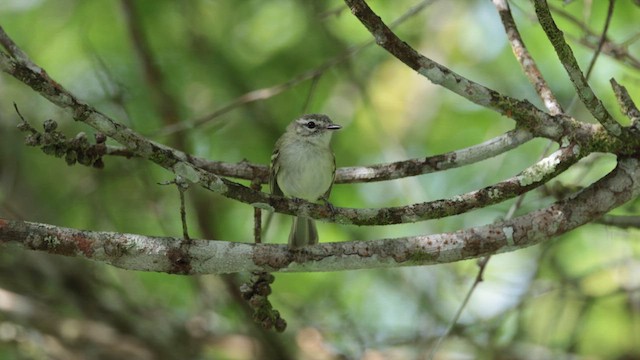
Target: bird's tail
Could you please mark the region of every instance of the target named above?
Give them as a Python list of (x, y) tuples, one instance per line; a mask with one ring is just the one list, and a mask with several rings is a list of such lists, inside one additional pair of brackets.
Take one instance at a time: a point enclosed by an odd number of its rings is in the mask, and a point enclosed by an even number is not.
[(289, 248), (299, 248), (308, 245), (313, 245), (318, 243), (318, 235), (315, 223), (316, 222), (312, 219), (304, 217), (294, 217), (290, 233), (289, 240)]

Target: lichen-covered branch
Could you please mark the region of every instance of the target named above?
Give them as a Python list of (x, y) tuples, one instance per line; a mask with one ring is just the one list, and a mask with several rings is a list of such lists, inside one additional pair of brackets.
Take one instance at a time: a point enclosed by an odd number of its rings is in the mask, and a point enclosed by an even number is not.
[(513, 198), (541, 185), (564, 171), (584, 156), (579, 146), (574, 144), (560, 149), (513, 177), (487, 187), (451, 198), (413, 204), (406, 206), (393, 207), (377, 209), (356, 209), (338, 208), (338, 213), (334, 218), (335, 222), (347, 224), (370, 225), (408, 223), (440, 218), (455, 215), (494, 204)]
[(622, 135), (622, 126), (618, 123), (615, 120), (597, 97), (589, 85), (585, 76), (579, 66), (571, 48), (565, 40), (562, 32), (555, 23), (552, 17), (548, 6), (546, 0), (535, 0), (534, 3), (536, 13), (538, 20), (550, 41), (576, 90), (578, 97), (590, 112), (610, 134), (618, 137)]
[(512, 49), (515, 56), (522, 68), (529, 81), (533, 84), (536, 91), (551, 114), (556, 115), (564, 113), (562, 107), (557, 100), (543, 77), (530, 53), (527, 49), (521, 37), (515, 22), (511, 13), (510, 7), (507, 0), (492, 0), (499, 14)]
[[(536, 165), (531, 173), (525, 172), (519, 176), (499, 183), (455, 198), (399, 207), (376, 209), (360, 209), (338, 208), (334, 211), (322, 205), (299, 201), (294, 201), (278, 196), (273, 196), (257, 191), (204, 170), (190, 162), (191, 156), (161, 144), (148, 140), (128, 127), (108, 117), (89, 105), (84, 103), (46, 75), (45, 71), (34, 65), (30, 67), (0, 51), (0, 68), (31, 87), (53, 103), (70, 112), (75, 119), (85, 123), (117, 141), (138, 156), (150, 160), (184, 179), (214, 192), (250, 205), (292, 215), (303, 214), (311, 218), (347, 224), (366, 225), (382, 225), (412, 222), (444, 217), (507, 200), (540, 185), (551, 176), (555, 176), (572, 164), (580, 157), (588, 154), (577, 144), (573, 144), (567, 154), (560, 157), (560, 161), (549, 167), (540, 168)], [(508, 134), (506, 139), (501, 137), (498, 142), (491, 142), (469, 150), (467, 154), (475, 152), (487, 154), (498, 152), (527, 139), (531, 135), (526, 131), (516, 131)], [(515, 135), (520, 136), (520, 140), (511, 137)]]
[(185, 247), (181, 238), (157, 237), (107, 232), (87, 231), (21, 221), (0, 219), (0, 243), (17, 245), (27, 249), (68, 256), (81, 257), (131, 270), (154, 271), (184, 274), (210, 274), (252, 271), (325, 271), (434, 264), (452, 262), (492, 254), (512, 251), (534, 245), (565, 233), (594, 220), (620, 205), (640, 195), (640, 167), (638, 159), (626, 158), (620, 160), (617, 167), (609, 174), (574, 196), (528, 214), (508, 220), (449, 233), (367, 241), (355, 241), (335, 243), (324, 243), (291, 252), (286, 245), (241, 243), (210, 240), (193, 240), (191, 246)]
[[(425, 157), (364, 166), (342, 167), (337, 169), (335, 183), (344, 184), (385, 181), (432, 173), (460, 167), (478, 162), (504, 153), (530, 141), (533, 137), (529, 131), (522, 129), (515, 129), (479, 144), (465, 148), (441, 154)], [(185, 160), (196, 167), (220, 176), (249, 180), (263, 184), (268, 183), (269, 169), (267, 165), (252, 163), (245, 161), (234, 163), (211, 160), (195, 156), (185, 156)], [(104, 155), (128, 156), (128, 158), (136, 154), (122, 147), (108, 146)]]
[(363, 0), (344, 0), (352, 12), (373, 35), (378, 45), (382, 47), (398, 59), (431, 81), (448, 89), (476, 104), (496, 111), (503, 115), (515, 120), (519, 127), (523, 127), (532, 132), (534, 136), (543, 137), (559, 142), (563, 136), (568, 135), (568, 128), (577, 133), (585, 125), (565, 116), (553, 116), (538, 109), (527, 100), (520, 100), (507, 96), (464, 77), (442, 65), (419, 53), (395, 34), (370, 8)]

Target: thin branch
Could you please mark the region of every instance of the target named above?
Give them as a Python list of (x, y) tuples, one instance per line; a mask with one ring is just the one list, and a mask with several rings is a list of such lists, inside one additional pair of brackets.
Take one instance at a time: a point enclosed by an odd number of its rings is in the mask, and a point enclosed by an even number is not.
[[(566, 36), (577, 42), (583, 45), (594, 50), (599, 47), (601, 37), (587, 25), (572, 14), (559, 7), (549, 3), (549, 8), (556, 14), (564, 18), (578, 26), (586, 35), (578, 38), (570, 35)], [(619, 44), (617, 44), (605, 36), (602, 51), (607, 55), (633, 68), (640, 69), (640, 60), (632, 56), (629, 52), (627, 48), (640, 34), (639, 32), (625, 41)]]
[(553, 19), (545, 0), (535, 0), (534, 3), (538, 20), (554, 48), (558, 56), (576, 90), (578, 96), (589, 111), (608, 132), (614, 136), (619, 137), (623, 134), (621, 125), (617, 123), (598, 98), (590, 87), (586, 78), (579, 66), (571, 48), (565, 40), (562, 31), (558, 28)]
[(585, 76), (586, 79), (589, 79), (592, 72), (595, 66), (595, 64), (601, 52), (606, 41), (607, 37), (608, 30), (610, 25), (613, 13), (615, 2), (615, 0), (609, 0), (609, 4), (605, 21), (604, 27), (601, 34), (595, 51), (587, 68)]
[[(254, 210), (254, 231), (253, 233), (254, 237), (254, 243), (262, 243), (262, 213), (261, 209), (256, 207)], [(256, 178), (252, 181), (251, 186), (252, 190), (261, 191), (261, 184), (260, 180)]]
[(315, 78), (342, 61), (360, 49), (350, 49), (344, 54), (328, 61), (317, 68), (311, 70), (306, 72), (283, 83), (272, 86), (251, 91), (236, 98), (230, 102), (211, 113), (195, 119), (181, 122), (167, 126), (158, 131), (158, 135), (168, 135), (202, 126), (223, 115), (243, 105), (262, 100), (266, 100), (287, 90), (304, 81)]
[(513, 52), (523, 71), (533, 85), (536, 91), (551, 114), (556, 115), (564, 113), (562, 107), (552, 92), (549, 86), (543, 77), (534, 60), (524, 44), (514, 20), (507, 0), (492, 0), (498, 11), (508, 39), (511, 45)]
[(516, 129), (482, 143), (466, 148), (424, 158), (420, 158), (367, 166), (351, 167), (344, 167), (337, 170), (336, 175), (336, 183), (348, 183), (390, 180), (426, 174), (455, 168), (474, 163), (502, 154), (527, 142), (533, 138), (532, 134), (528, 131), (523, 129)]
[[(523, 129), (516, 129), (482, 143), (467, 148), (427, 157), (365, 166), (339, 168), (336, 172), (336, 184), (384, 181), (426, 174), (450, 169), (481, 161), (502, 154), (527, 142), (533, 138), (531, 133)], [(258, 177), (263, 185), (268, 182), (269, 170), (267, 165), (254, 164), (244, 161), (237, 163), (231, 163), (209, 160), (192, 156), (187, 160), (193, 165), (218, 175), (248, 180), (252, 180)]]
[(0, 243), (18, 245), (27, 249), (67, 256), (81, 257), (131, 270), (154, 271), (188, 274), (211, 274), (254, 271), (283, 272), (324, 271), (438, 264), (518, 250), (558, 236), (599, 218), (611, 210), (640, 195), (640, 161), (633, 158), (622, 158), (611, 173), (568, 199), (557, 202), (547, 207), (516, 218), (448, 233), (379, 240), (324, 243), (292, 252), (287, 245), (255, 244), (210, 240), (194, 240), (189, 248), (181, 248), (183, 238), (156, 237), (108, 232), (85, 231), (29, 222), (0, 219)]
[(181, 179), (178, 176), (174, 181), (179, 194), (180, 208), (180, 216), (182, 228), (183, 238), (186, 244), (189, 244), (191, 239), (189, 234), (187, 221), (187, 217), (185, 203), (185, 198), (184, 194), (188, 189), (188, 185)]
[[(384, 181), (421, 175), (452, 169), (481, 161), (502, 154), (527, 142), (533, 138), (531, 133), (523, 129), (515, 129), (485, 142), (466, 148), (432, 156), (366, 166), (350, 167), (344, 167), (337, 169), (335, 182), (339, 184)], [(214, 161), (199, 157), (184, 154), (186, 161), (195, 166), (219, 176), (248, 180), (264, 184), (268, 183), (269, 169), (266, 165), (256, 164), (245, 161), (234, 163), (219, 161)], [(136, 153), (122, 146), (105, 145), (104, 155), (131, 157), (137, 157)]]
[[(153, 99), (159, 115), (165, 125), (170, 126), (180, 122), (179, 107), (175, 98), (167, 89), (165, 78), (155, 59), (146, 36), (142, 27), (136, 6), (134, 1), (130, 0), (121, 0), (125, 21), (135, 52), (141, 64), (147, 85), (146, 88), (151, 95)], [(172, 136), (172, 142), (176, 147), (186, 150), (186, 145), (183, 137), (177, 136)]]
[(458, 322), (463, 312), (470, 300), (472, 295), (483, 280), (484, 273), (491, 256), (489, 255), (478, 259), (478, 263), (479, 269), (475, 279), (453, 317), (444, 333), (439, 337), (431, 349), (427, 358), (429, 360), (434, 359), (436, 354), (444, 340), (449, 336)]
[[(478, 259), (478, 272), (475, 279), (464, 298), (446, 330), (438, 339), (430, 351), (428, 359), (433, 359), (442, 343), (451, 333), (455, 326), (458, 322), (464, 309), (468, 304), (472, 295), (483, 280), (484, 273), (492, 256), (490, 255)], [(504, 217), (503, 220), (508, 220), (512, 219), (515, 213), (521, 206), (527, 193), (518, 196), (518, 197)], [(545, 157), (548, 150), (552, 143), (550, 142), (544, 151), (541, 157), (541, 161)]]
[(640, 229), (640, 216), (622, 216), (610, 215), (606, 215), (595, 221), (597, 223), (605, 225), (612, 226), (625, 229), (629, 228), (633, 228)]
[[(374, 44), (374, 41), (369, 41), (351, 47), (342, 53), (328, 60), (314, 69), (309, 70), (282, 83), (248, 92), (234, 99), (227, 104), (208, 114), (192, 120), (185, 121), (168, 126), (159, 131), (159, 135), (166, 135), (199, 127), (209, 123), (219, 117), (243, 105), (249, 104), (254, 102), (268, 99), (290, 89), (299, 84), (308, 80), (316, 80), (327, 71), (349, 59), (362, 50)], [(399, 25), (417, 14), (429, 5), (436, 1), (434, 0), (424, 0), (411, 8), (391, 23), (391, 27)], [(341, 11), (341, 8), (330, 12)]]
[(434, 83), (442, 86), (478, 105), (491, 109), (516, 121), (519, 127), (527, 129), (537, 136), (545, 137), (558, 142), (564, 135), (568, 135), (563, 129), (572, 128), (576, 131), (585, 125), (565, 116), (552, 116), (538, 109), (526, 100), (519, 100), (502, 94), (494, 90), (479, 84), (460, 75), (419, 53), (396, 35), (369, 7), (363, 0), (345, 0), (352, 12), (373, 35), (377, 44), (386, 50), (408, 66)]

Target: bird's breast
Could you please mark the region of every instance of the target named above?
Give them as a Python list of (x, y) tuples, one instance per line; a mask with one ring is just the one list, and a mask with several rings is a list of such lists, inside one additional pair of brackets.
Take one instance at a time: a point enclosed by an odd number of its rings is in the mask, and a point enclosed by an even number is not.
[(288, 149), (281, 149), (279, 159), (280, 167), (277, 176), (277, 182), (284, 195), (304, 199), (308, 201), (315, 201), (325, 194), (333, 182), (334, 169), (335, 165), (333, 156), (330, 150), (326, 149), (315, 149), (315, 147), (307, 147), (303, 150), (298, 147), (292, 147)]

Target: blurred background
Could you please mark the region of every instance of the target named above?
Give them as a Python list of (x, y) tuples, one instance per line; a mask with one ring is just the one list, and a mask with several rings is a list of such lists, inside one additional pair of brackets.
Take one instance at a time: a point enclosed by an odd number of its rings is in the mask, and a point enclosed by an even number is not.
[[(343, 127), (332, 142), (338, 166), (359, 166), (434, 155), (480, 143), (512, 129), (515, 122), (475, 105), (426, 80), (375, 45), (364, 46), (372, 37), (340, 1), (289, 0), (99, 1), (3, 0), (0, 4), (0, 25), (50, 76), (86, 102), (151, 139), (212, 160), (268, 164), (274, 142), (292, 119), (305, 112), (324, 112)], [(239, 287), (250, 275), (186, 276), (127, 271), (88, 261), (2, 247), (0, 251), (0, 359), (426, 359), (460, 307), (479, 271), (475, 260), (437, 266), (302, 274), (277, 274), (270, 301), (289, 323), (284, 334), (265, 331), (251, 320), (251, 310), (240, 297)], [(561, 237), (522, 251), (493, 256), (460, 319), (434, 355), (439, 359), (537, 359), (544, 358), (625, 359), (640, 358), (640, 247), (637, 230), (590, 224)], [(170, 173), (145, 160), (107, 157), (104, 170), (71, 165), (24, 144), (13, 102), (34, 128), (51, 118), (69, 138), (83, 131), (92, 139), (94, 130), (79, 123), (7, 74), (0, 75), (0, 216), (73, 228), (167, 236), (182, 236), (177, 189), (158, 184), (173, 179)], [(490, 1), (399, 1), (371, 1), (371, 6), (388, 24), (419, 4), (425, 7), (393, 28), (398, 35), (425, 55), (483, 85), (543, 107), (512, 54), (496, 9)], [(333, 186), (332, 204), (347, 207), (388, 207), (446, 198), (490, 185), (520, 172), (543, 156), (548, 141), (538, 138), (506, 154), (463, 168), (394, 181)], [(590, 82), (607, 107), (624, 123), (608, 82), (614, 76), (640, 102), (638, 2), (622, 0), (617, 2), (607, 38), (628, 51), (629, 57), (600, 56)], [(252, 242), (253, 208), (193, 187), (186, 194), (191, 237), (244, 242)], [(321, 241), (367, 240), (444, 232), (492, 222), (505, 217), (515, 200), (459, 216), (407, 225), (364, 227), (319, 223)], [(581, 121), (593, 121), (579, 103), (571, 106), (574, 90), (538, 24), (529, 0), (510, 2), (524, 40), (562, 105)], [(588, 65), (604, 23), (608, 1), (549, 1), (583, 68)], [(549, 184), (576, 187), (587, 186), (615, 167), (613, 155), (591, 155)], [(546, 190), (528, 193), (515, 215), (523, 214), (554, 202)], [(285, 244), (291, 219), (277, 214), (264, 241)], [(615, 211), (619, 214), (638, 214), (636, 200)]]

